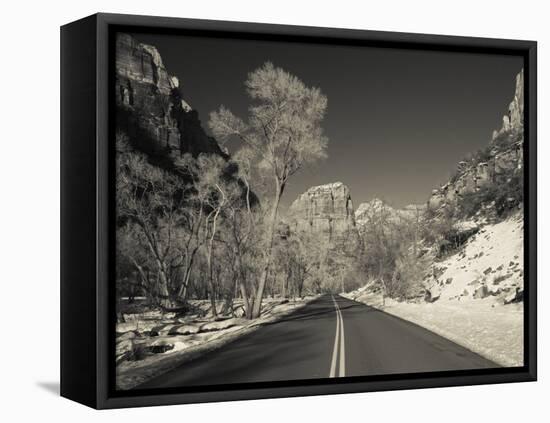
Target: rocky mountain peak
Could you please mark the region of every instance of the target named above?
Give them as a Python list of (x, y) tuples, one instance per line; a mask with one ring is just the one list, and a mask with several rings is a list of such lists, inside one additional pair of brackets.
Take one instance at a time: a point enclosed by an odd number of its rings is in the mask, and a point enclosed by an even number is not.
[(330, 243), (335, 243), (347, 239), (351, 236), (355, 237), (357, 233), (354, 210), (349, 188), (341, 182), (335, 182), (309, 188), (306, 192), (300, 195), (292, 204), (289, 209), (292, 223), (291, 227), (298, 232), (307, 232), (319, 234), (326, 241)]
[(493, 141), (501, 135), (512, 131), (517, 132), (523, 130), (524, 100), (524, 74), (523, 69), (516, 76), (514, 96), (508, 107), (508, 113), (503, 116), (503, 121), (501, 129), (493, 131), (492, 141)]
[(348, 187), (340, 182), (335, 182), (309, 188), (306, 192), (299, 196), (291, 205), (290, 210), (292, 214), (301, 216), (308, 219), (323, 218), (330, 216), (340, 218), (353, 220), (354, 215), (350, 192)]
[(380, 222), (380, 218), (383, 218), (386, 223), (390, 223), (405, 219), (412, 219), (426, 207), (412, 204), (408, 205), (403, 208), (395, 208), (378, 198), (375, 198), (365, 203), (361, 203), (355, 211), (355, 218), (357, 226), (360, 228), (364, 227), (370, 223), (372, 219), (376, 217), (377, 222)]
[(504, 175), (521, 170), (523, 166), (523, 138), (524, 102), (524, 78), (523, 69), (516, 77), (514, 95), (509, 105), (507, 114), (503, 116), (503, 123), (500, 129), (494, 131), (491, 142), (480, 157), (475, 157), (471, 160), (459, 162), (455, 176), (446, 183), (433, 191), (427, 205), (430, 210), (437, 210), (448, 204), (454, 204), (460, 198), (468, 194), (474, 193), (485, 187), (489, 186), (502, 180)]

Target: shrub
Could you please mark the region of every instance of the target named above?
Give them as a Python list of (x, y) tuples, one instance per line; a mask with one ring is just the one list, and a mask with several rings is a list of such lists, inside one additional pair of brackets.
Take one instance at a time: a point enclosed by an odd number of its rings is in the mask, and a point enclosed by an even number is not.
[(481, 188), (476, 192), (466, 194), (461, 197), (458, 202), (458, 216), (466, 218), (471, 217), (484, 207), (492, 206), (495, 212), (498, 217), (503, 217), (510, 211), (518, 207), (523, 201), (523, 174), (511, 171), (502, 177), (502, 183), (491, 184)]
[(476, 234), (479, 230), (479, 228), (473, 228), (465, 230), (461, 230), (454, 227), (450, 229), (441, 235), (443, 236), (438, 245), (438, 252), (437, 257), (441, 258), (445, 255), (453, 252), (457, 250), (472, 236)]
[(511, 210), (517, 208), (523, 201), (523, 195), (524, 191), (523, 182), (523, 175), (519, 174), (515, 174), (505, 183), (500, 187), (495, 196), (495, 209), (498, 216), (502, 216), (506, 214)]
[(474, 153), (473, 160), (473, 164), (475, 165), (489, 161), (491, 157), (491, 153), (492, 147), (489, 145), (484, 148), (480, 149), (476, 152)]
[(523, 139), (523, 131), (512, 131), (508, 132), (504, 132), (498, 135), (491, 143), (491, 147), (496, 149), (497, 151), (501, 151), (507, 149), (511, 145)]

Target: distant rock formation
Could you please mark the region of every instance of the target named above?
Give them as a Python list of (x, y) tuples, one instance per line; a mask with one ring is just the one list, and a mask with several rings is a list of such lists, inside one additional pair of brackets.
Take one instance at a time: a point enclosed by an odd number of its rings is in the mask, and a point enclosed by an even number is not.
[(403, 208), (395, 208), (377, 198), (359, 205), (355, 212), (355, 218), (356, 224), (359, 229), (364, 228), (375, 220), (378, 221), (382, 219), (388, 223), (397, 223), (403, 220), (412, 220), (416, 218), (420, 219), (426, 207), (425, 205), (408, 205)]
[(353, 248), (357, 247), (358, 235), (352, 201), (349, 188), (341, 182), (336, 182), (329, 184), (311, 187), (294, 201), (289, 210), (291, 218), (290, 227), (292, 231), (318, 234), (322, 240), (333, 246), (347, 246)]
[(517, 75), (514, 97), (508, 108), (508, 113), (503, 118), (503, 124), (501, 130), (495, 130), (486, 156), (483, 161), (461, 161), (458, 165), (456, 175), (453, 179), (437, 189), (433, 190), (427, 205), (430, 210), (436, 210), (448, 204), (452, 204), (461, 196), (478, 191), (489, 184), (503, 182), (501, 176), (511, 171), (520, 171), (523, 166), (523, 131), (524, 109), (524, 79), (523, 70)]
[(198, 115), (181, 96), (178, 79), (167, 72), (159, 52), (155, 47), (137, 42), (133, 37), (127, 34), (118, 34), (116, 41), (116, 70), (115, 91), (117, 110), (117, 129), (125, 132), (134, 146), (148, 154), (173, 161), (187, 152), (195, 156), (203, 152), (226, 156), (215, 140), (207, 135), (201, 125)]

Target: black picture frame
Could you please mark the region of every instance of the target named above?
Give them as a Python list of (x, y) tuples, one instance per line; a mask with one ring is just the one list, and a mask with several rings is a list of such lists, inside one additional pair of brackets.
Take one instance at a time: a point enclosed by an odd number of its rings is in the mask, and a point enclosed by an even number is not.
[[(61, 395), (97, 409), (313, 395), (531, 381), (537, 378), (536, 318), (537, 278), (536, 120), (537, 44), (533, 41), (526, 41), (277, 25), (99, 13), (61, 27)], [(111, 352), (114, 348), (112, 277), (114, 258), (113, 234), (114, 192), (113, 147), (108, 143), (114, 126), (111, 83), (113, 60), (112, 34), (116, 31), (130, 29), (161, 33), (232, 37), (253, 39), (370, 46), (441, 51), (491, 53), (520, 55), (524, 58), (525, 88), (525, 224), (524, 366), (515, 368), (393, 375), (262, 383), (170, 389), (159, 391), (114, 391), (114, 362)]]

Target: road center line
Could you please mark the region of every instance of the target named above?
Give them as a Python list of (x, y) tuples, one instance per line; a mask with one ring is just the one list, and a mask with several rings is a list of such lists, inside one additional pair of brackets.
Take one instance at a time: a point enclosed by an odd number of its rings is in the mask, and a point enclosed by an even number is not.
[(341, 330), (340, 343), (340, 371), (339, 376), (341, 377), (345, 377), (346, 372), (345, 359), (345, 340), (344, 325), (343, 320), (342, 313), (338, 305), (337, 304), (340, 321)]
[(336, 371), (338, 351), (339, 349), (340, 360), (339, 362), (338, 377), (344, 377), (346, 372), (345, 371), (345, 339), (343, 319), (341, 311), (333, 295), (331, 295), (335, 307), (336, 313), (336, 322), (337, 322), (335, 339), (332, 356), (330, 373), (329, 377), (333, 378), (337, 376)]
[(340, 333), (340, 322), (338, 312), (338, 310), (336, 306), (336, 303), (333, 296), (332, 297), (333, 301), (335, 305), (336, 313), (336, 331), (334, 345), (332, 355), (330, 373), (329, 377), (332, 378), (336, 376), (336, 370), (338, 350), (338, 346)]

